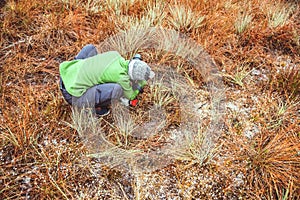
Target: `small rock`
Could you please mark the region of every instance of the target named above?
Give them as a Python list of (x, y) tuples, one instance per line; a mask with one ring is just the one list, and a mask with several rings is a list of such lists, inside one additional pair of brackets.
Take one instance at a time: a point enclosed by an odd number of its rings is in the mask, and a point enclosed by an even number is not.
[(257, 76), (261, 75), (261, 71), (256, 69), (255, 69), (251, 71), (251, 75), (256, 75)]
[(260, 132), (259, 127), (257, 125), (253, 125), (252, 127), (249, 126), (245, 128), (245, 129), (243, 133), (248, 139), (252, 139), (256, 134)]

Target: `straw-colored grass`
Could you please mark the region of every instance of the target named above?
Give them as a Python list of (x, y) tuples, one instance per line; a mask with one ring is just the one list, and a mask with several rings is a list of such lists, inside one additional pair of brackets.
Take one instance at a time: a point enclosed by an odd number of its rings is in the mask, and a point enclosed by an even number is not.
[(237, 33), (241, 34), (243, 32), (247, 29), (252, 20), (252, 18), (251, 14), (247, 14), (247, 13), (242, 14), (238, 13), (240, 14), (238, 15), (234, 25)]
[(175, 30), (180, 31), (188, 32), (194, 29), (196, 29), (200, 27), (205, 17), (200, 15), (201, 14), (194, 13), (191, 9), (186, 7), (182, 5), (171, 5), (173, 6), (169, 6), (170, 13), (169, 22), (170, 24)]
[[(286, 189), (287, 191), (291, 184), (297, 187), (299, 178), (300, 178), (298, 172), (300, 166), (299, 165), (297, 156), (299, 147), (299, 143), (297, 143), (293, 137), (287, 136), (286, 132), (289, 132), (289, 130), (292, 126), (287, 128), (276, 134), (269, 133), (269, 135), (263, 136), (257, 140), (257, 145), (249, 153), (250, 160), (249, 161), (251, 171), (250, 176), (250, 183), (252, 187), (257, 187), (264, 188), (267, 192), (269, 197), (274, 195), (278, 198), (282, 197), (285, 195), (289, 196), (290, 199), (293, 194), (284, 194)], [(261, 176), (257, 176), (258, 173)]]
[(237, 85), (241, 87), (244, 87), (244, 79), (252, 72), (250, 71), (249, 70), (247, 66), (240, 66), (242, 67), (238, 67), (236, 71), (232, 72), (232, 74), (224, 73), (221, 75), (230, 82)]
[(267, 8), (268, 24), (271, 28), (274, 28), (279, 27), (285, 25), (288, 21), (291, 15), (295, 9), (295, 6), (292, 4), (285, 3), (283, 2), (279, 2), (281, 3), (276, 3), (271, 5)]

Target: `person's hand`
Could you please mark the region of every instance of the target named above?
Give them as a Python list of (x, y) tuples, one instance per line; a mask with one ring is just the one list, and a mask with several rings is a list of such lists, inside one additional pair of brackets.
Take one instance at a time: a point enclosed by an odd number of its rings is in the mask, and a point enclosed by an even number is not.
[(130, 100), (126, 98), (122, 97), (120, 99), (121, 104), (122, 104), (127, 107), (127, 106), (136, 107), (138, 104), (138, 99)]
[(127, 98), (121, 97), (120, 100), (121, 104), (127, 107), (129, 106), (129, 100)]
[(135, 100), (130, 100), (129, 103), (130, 106), (135, 107), (138, 105), (138, 99), (133, 99)]
[(138, 81), (140, 82), (134, 81), (132, 84), (132, 85), (133, 90), (138, 90), (140, 94), (141, 92), (141, 94), (145, 91), (143, 90), (144, 86), (148, 83), (145, 81)]

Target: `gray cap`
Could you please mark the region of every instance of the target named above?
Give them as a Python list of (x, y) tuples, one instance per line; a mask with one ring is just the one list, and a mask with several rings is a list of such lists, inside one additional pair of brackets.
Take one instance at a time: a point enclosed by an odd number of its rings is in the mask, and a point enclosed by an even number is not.
[(134, 59), (129, 62), (128, 73), (132, 81), (133, 80), (145, 80), (152, 79), (155, 75), (155, 74), (151, 69), (145, 62), (138, 59)]

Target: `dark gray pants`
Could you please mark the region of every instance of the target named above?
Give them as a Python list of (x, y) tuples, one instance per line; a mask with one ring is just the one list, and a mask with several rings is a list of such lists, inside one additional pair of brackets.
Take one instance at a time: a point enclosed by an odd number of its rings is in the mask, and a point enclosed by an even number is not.
[[(86, 107), (84, 108), (107, 107), (110, 105), (112, 100), (119, 99), (123, 96), (123, 91), (120, 85), (115, 83), (98, 84), (88, 89), (83, 95), (79, 97), (75, 97), (68, 93), (63, 84), (62, 79), (60, 79), (60, 88), (63, 96), (67, 102), (71, 105), (81, 108)], [(96, 47), (93, 45), (89, 44), (82, 48), (82, 50), (76, 55), (75, 59), (83, 59), (94, 56), (98, 54), (97, 51)]]

